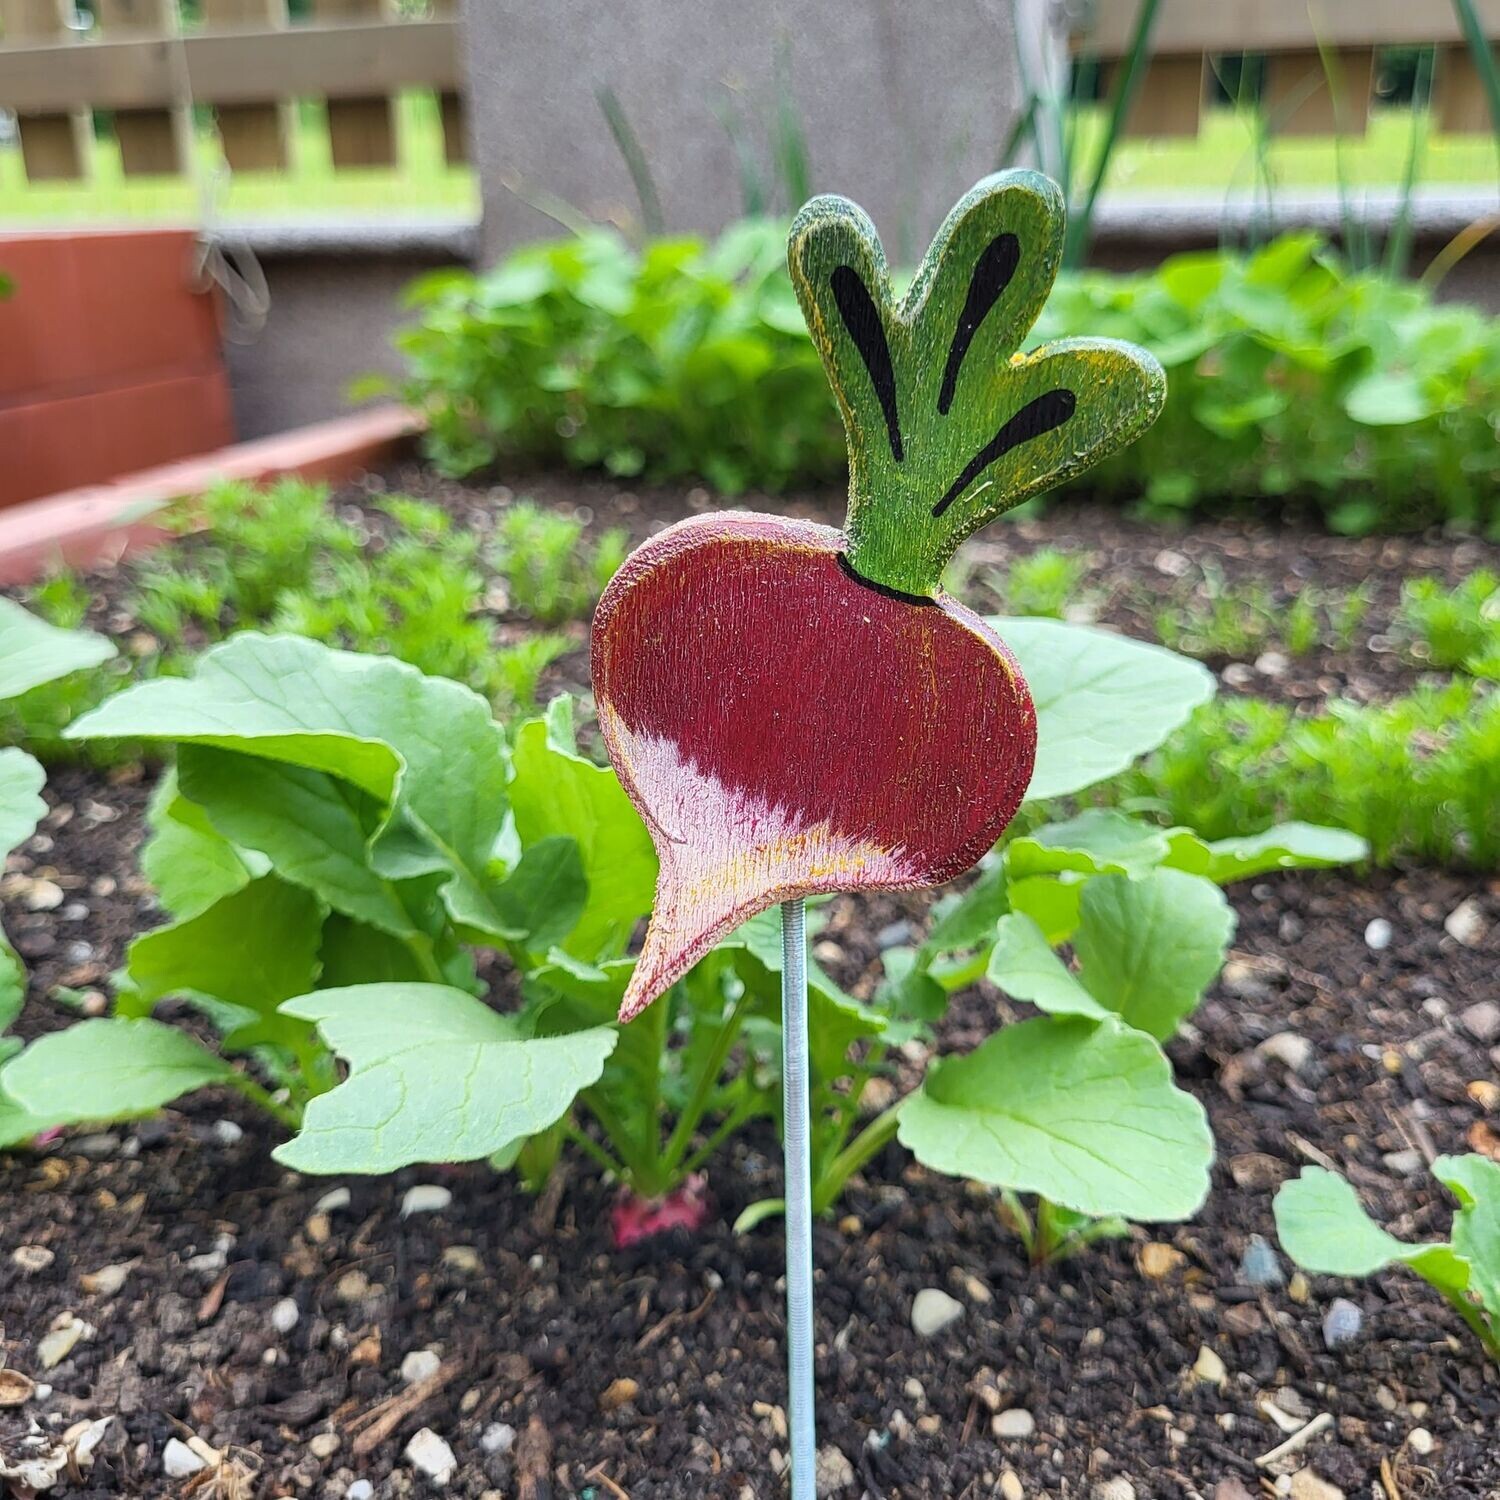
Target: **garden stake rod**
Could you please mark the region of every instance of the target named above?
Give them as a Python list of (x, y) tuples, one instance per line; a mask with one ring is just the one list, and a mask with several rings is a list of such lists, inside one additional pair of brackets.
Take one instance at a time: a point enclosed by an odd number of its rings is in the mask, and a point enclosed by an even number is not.
[(782, 904), (782, 987), (784, 1131), (784, 1176), (791, 1500), (815, 1500), (815, 1431), (812, 1231), (805, 904), (801, 898)]

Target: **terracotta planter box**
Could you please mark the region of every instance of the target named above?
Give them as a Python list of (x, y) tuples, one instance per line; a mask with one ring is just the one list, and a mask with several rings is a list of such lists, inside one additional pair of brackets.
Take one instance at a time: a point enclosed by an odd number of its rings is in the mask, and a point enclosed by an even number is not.
[(221, 448), (233, 439), (230, 401), (213, 295), (194, 284), (195, 234), (190, 230), (67, 231), (0, 234), (0, 276), (11, 282), (11, 295), (0, 302), (0, 508)]

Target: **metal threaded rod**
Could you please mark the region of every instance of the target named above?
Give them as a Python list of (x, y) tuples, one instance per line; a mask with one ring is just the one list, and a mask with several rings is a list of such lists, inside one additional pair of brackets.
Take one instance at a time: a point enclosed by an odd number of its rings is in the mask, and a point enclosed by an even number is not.
[(805, 904), (799, 899), (782, 904), (783, 969), (782, 973), (784, 1128), (784, 1173), (791, 1500), (815, 1500), (816, 1451), (813, 1364), (813, 1280)]

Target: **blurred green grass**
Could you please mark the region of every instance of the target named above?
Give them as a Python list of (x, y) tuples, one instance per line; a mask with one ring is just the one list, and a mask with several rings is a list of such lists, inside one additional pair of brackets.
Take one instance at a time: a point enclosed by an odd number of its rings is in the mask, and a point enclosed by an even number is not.
[(228, 174), (213, 131), (202, 129), (197, 138), (199, 182), (185, 177), (125, 178), (113, 138), (96, 141), (92, 178), (80, 182), (28, 184), (18, 146), (0, 148), (0, 224), (140, 221), (197, 223), (207, 216), (199, 195), (207, 192), (214, 217), (233, 221), (291, 218), (367, 217), (374, 215), (478, 217), (478, 186), (469, 166), (450, 167), (444, 160), (441, 126), (435, 95), (424, 90), (397, 95), (397, 167), (335, 172), (330, 157), (324, 106), (300, 101), (294, 113), (291, 170), (285, 173)]
[[(399, 166), (335, 173), (330, 158), (322, 104), (305, 101), (296, 106), (292, 169), (284, 174), (227, 174), (213, 133), (205, 128), (198, 137), (199, 183), (182, 178), (125, 178), (113, 139), (97, 141), (92, 179), (76, 183), (27, 183), (18, 146), (0, 147), (0, 225), (89, 222), (198, 222), (209, 216), (234, 221), (376, 215), (478, 217), (480, 194), (471, 168), (446, 165), (436, 99), (429, 91), (413, 91), (397, 96)], [(1206, 109), (1198, 137), (1188, 140), (1122, 142), (1112, 160), (1106, 191), (1117, 197), (1157, 194), (1249, 192), (1256, 185), (1256, 156), (1251, 118), (1230, 108)], [(1332, 137), (1273, 141), (1268, 154), (1275, 189), (1334, 189), (1341, 176), (1350, 189), (1396, 188), (1403, 178), (1411, 124), (1409, 109), (1373, 110), (1365, 136), (1342, 142), (1342, 164)], [(1418, 181), (1425, 186), (1493, 185), (1497, 178), (1497, 144), (1487, 136), (1440, 136), (1428, 137)], [(1082, 162), (1104, 129), (1103, 110), (1086, 110), (1078, 116)]]
[[(1105, 189), (1119, 196), (1185, 192), (1249, 192), (1256, 184), (1255, 130), (1251, 114), (1228, 108), (1204, 109), (1198, 137), (1185, 140), (1125, 140), (1116, 146)], [(1341, 179), (1351, 188), (1398, 188), (1404, 176), (1413, 118), (1408, 108), (1372, 108), (1365, 134), (1338, 142), (1332, 137), (1286, 137), (1272, 141), (1268, 149), (1273, 185), (1285, 190), (1334, 189)], [(1438, 135), (1434, 122), (1421, 157), (1417, 181), (1422, 186), (1483, 185), (1493, 190), (1500, 164), (1500, 152), (1492, 135)], [(1091, 162), (1106, 125), (1103, 109), (1079, 112), (1079, 162)]]

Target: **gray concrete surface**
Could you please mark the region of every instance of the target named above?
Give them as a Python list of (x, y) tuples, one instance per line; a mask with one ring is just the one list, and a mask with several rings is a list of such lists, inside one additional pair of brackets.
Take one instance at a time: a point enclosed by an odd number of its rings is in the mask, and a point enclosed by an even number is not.
[(765, 164), (778, 103), (789, 93), (808, 146), (813, 190), (845, 193), (871, 212), (893, 261), (912, 261), (960, 193), (996, 166), (1022, 97), (1014, 14), (1024, 16), (1027, 48), (1052, 51), (1062, 7), (1043, 0), (943, 0), (940, 5), (897, 0), (668, 0), (607, 4), (592, 0), (465, 0), (470, 133), (485, 204), (482, 256), (489, 261), (518, 242), (557, 234), (557, 224), (531, 204), (556, 199), (589, 220), (625, 222), (639, 217), (638, 196), (596, 97), (601, 86), (613, 89), (651, 170), (669, 231), (714, 231), (741, 214), (743, 202), (735, 151), (716, 111), (731, 103), (756, 139), (755, 156)]
[(401, 291), (417, 276), (441, 266), (470, 262), (478, 239), (474, 226), (458, 222), (259, 226), (242, 234), (259, 258), (269, 290), (269, 308), (263, 327), (251, 334), (237, 335), (233, 316), (226, 351), (237, 431), (241, 438), (257, 437), (346, 413), (351, 409), (346, 392), (351, 379), (370, 372), (399, 376), (402, 366), (390, 338), (406, 317), (400, 306)]

